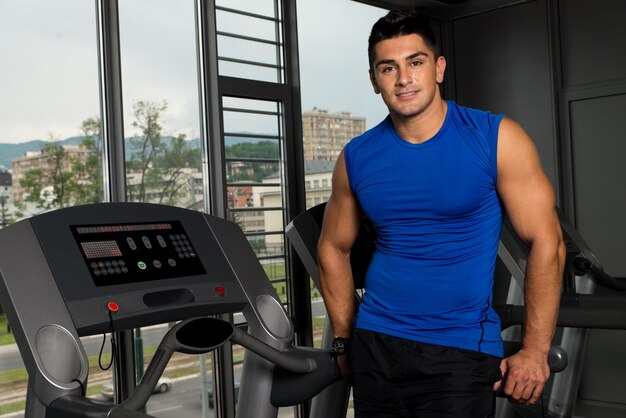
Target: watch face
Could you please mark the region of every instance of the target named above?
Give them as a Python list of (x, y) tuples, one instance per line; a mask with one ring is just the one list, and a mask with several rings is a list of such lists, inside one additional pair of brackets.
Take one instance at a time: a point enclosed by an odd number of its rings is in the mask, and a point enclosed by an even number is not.
[(347, 344), (347, 339), (339, 337), (336, 337), (332, 342), (331, 346), (334, 351), (339, 354), (343, 354), (346, 352)]

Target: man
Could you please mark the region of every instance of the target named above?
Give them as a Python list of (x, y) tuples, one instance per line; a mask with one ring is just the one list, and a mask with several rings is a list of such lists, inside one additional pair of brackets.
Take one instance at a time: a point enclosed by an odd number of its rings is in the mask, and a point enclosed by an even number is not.
[[(374, 24), (369, 40), (370, 77), (375, 93), (380, 94), (390, 113), (382, 123), (346, 144), (336, 164), (318, 249), (322, 292), (334, 334), (336, 351), (349, 353), (338, 357), (343, 375), (352, 382), (356, 417), (493, 417), (495, 405), (494, 391), (504, 383), (504, 392), (514, 402), (535, 404), (549, 375), (547, 357), (555, 327), (565, 253), (550, 184), (542, 170), (535, 146), (520, 125), (505, 117), (467, 108), (441, 98), (439, 84), (443, 82), (446, 63), (427, 20), (414, 10), (394, 10)], [(526, 322), (522, 350), (503, 360), (499, 320), (491, 305), (493, 278), (503, 208), (519, 236), (530, 246), (525, 283)], [(377, 230), (377, 248), (366, 277), (365, 294), (356, 314), (349, 256), (362, 216), (368, 217)]]

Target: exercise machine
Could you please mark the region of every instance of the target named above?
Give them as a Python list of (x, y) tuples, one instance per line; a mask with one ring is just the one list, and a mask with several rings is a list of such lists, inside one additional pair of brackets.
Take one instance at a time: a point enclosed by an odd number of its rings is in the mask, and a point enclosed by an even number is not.
[[(557, 322), (558, 329), (554, 341), (566, 351), (568, 356), (568, 366), (562, 373), (556, 374), (546, 389), (544, 397), (545, 401), (541, 408), (522, 408), (500, 402), (497, 417), (528, 416), (547, 416), (555, 418), (614, 418), (626, 416), (626, 387), (621, 379), (607, 379), (606, 373), (600, 377), (600, 369), (625, 368), (618, 363), (608, 364), (607, 353), (611, 352), (610, 346), (624, 340), (626, 322), (626, 281), (607, 274), (603, 269), (597, 256), (574, 227), (563, 214), (559, 212), (559, 219), (566, 249), (566, 258), (560, 307)], [(509, 283), (508, 303), (494, 307), (500, 315), (503, 326), (523, 323), (522, 292), (525, 266), (528, 255), (528, 248), (517, 236), (509, 223), (505, 221), (500, 239), (499, 254), (496, 269), (496, 283)], [(580, 389), (590, 385), (605, 395), (603, 401), (593, 400), (589, 402), (581, 401), (585, 394)], [(604, 336), (611, 335), (603, 348), (594, 345), (594, 350), (588, 350), (590, 334)], [(502, 295), (495, 300), (504, 300)]]
[[(230, 341), (246, 347), (236, 416), (243, 418), (276, 418), (279, 407), (297, 404), (308, 399), (341, 377), (332, 350), (292, 347), (293, 327), (275, 291), (241, 229), (234, 223), (198, 212), (174, 207), (139, 203), (104, 203), (62, 209), (33, 217), (0, 230), (0, 302), (6, 312), (29, 376), (25, 413), (27, 418), (97, 418), (150, 417), (141, 411), (174, 351), (192, 354), (206, 353)], [(131, 394), (119, 404), (103, 403), (85, 396), (88, 379), (88, 360), (78, 337), (127, 330), (148, 325), (180, 321), (163, 338), (141, 381)], [(212, 316), (242, 311), (248, 325), (246, 332)]]
[[(502, 397), (498, 399), (496, 417), (501, 418), (530, 416), (575, 417), (574, 409), (582, 379), (585, 359), (589, 355), (585, 351), (589, 329), (626, 330), (626, 297), (618, 292), (626, 287), (623, 280), (614, 278), (604, 272), (597, 258), (576, 230), (563, 215), (559, 215), (567, 250), (566, 273), (564, 279), (564, 289), (557, 324), (560, 328), (549, 356), (549, 363), (553, 377), (544, 394), (545, 401), (533, 408), (518, 407)], [(512, 354), (521, 347), (522, 326), (524, 321), (523, 288), (528, 248), (517, 236), (509, 222), (504, 222), (499, 244), (494, 285), (494, 307), (500, 316), (506, 356)], [(317, 244), (321, 230), (325, 203), (310, 209), (297, 216), (286, 229), (289, 239), (315, 284), (319, 288), (319, 274), (317, 268)], [(351, 260), (356, 289), (362, 288), (365, 272), (370, 261), (375, 247), (375, 231), (367, 220), (363, 220), (351, 253)], [(314, 401), (326, 398), (347, 401), (349, 395), (348, 388), (334, 385), (325, 389)], [(616, 416), (606, 406), (602, 411), (580, 416), (586, 418), (611, 418), (625, 415), (626, 409), (614, 405)], [(328, 347), (330, 343), (330, 325), (327, 320), (322, 347)], [(613, 294), (593, 294), (597, 286), (613, 288)], [(329, 411), (327, 417), (340, 418), (345, 417), (345, 412)], [(618, 403), (626, 403), (620, 399)]]
[[(323, 218), (326, 202), (311, 208), (299, 215), (287, 226), (286, 231), (290, 241), (310, 275), (315, 285), (320, 289), (319, 274), (317, 263), (317, 245), (322, 227)], [(350, 258), (352, 272), (356, 290), (355, 294), (356, 302), (360, 303), (360, 295), (364, 286), (366, 272), (375, 250), (376, 235), (374, 226), (367, 219), (363, 219), (360, 224), (356, 239), (351, 249)], [(312, 401), (312, 417), (345, 418), (347, 406), (349, 400), (350, 388), (342, 382), (340, 382), (326, 388)], [(561, 347), (552, 346), (549, 356), (549, 364), (552, 372), (557, 373), (565, 369), (567, 365), (567, 354)], [(333, 337), (330, 322), (325, 320), (322, 348), (328, 348)], [(505, 354), (509, 355), (519, 350), (521, 344), (517, 341), (504, 341)], [(344, 408), (327, 409), (327, 405), (333, 404), (338, 405), (344, 405)], [(506, 326), (507, 328), (515, 324), (512, 319)]]

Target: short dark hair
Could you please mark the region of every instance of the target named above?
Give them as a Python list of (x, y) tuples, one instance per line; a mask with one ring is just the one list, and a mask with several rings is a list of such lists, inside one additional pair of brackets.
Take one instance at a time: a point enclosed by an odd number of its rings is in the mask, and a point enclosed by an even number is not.
[(388, 14), (379, 19), (373, 26), (368, 41), (368, 52), (370, 68), (373, 66), (375, 55), (375, 48), (378, 43), (385, 40), (411, 34), (416, 34), (422, 37), (427, 46), (434, 54), (436, 59), (441, 55), (437, 40), (427, 17), (414, 8), (391, 9)]

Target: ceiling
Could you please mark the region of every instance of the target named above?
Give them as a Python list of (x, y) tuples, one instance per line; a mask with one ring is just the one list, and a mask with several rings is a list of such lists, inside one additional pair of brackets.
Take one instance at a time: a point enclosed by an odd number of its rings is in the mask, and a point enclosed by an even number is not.
[(454, 18), (479, 13), (487, 10), (491, 10), (530, 1), (532, 0), (353, 0), (363, 3), (387, 9), (402, 7), (416, 7), (420, 9), (425, 13), (434, 17), (447, 18)]

